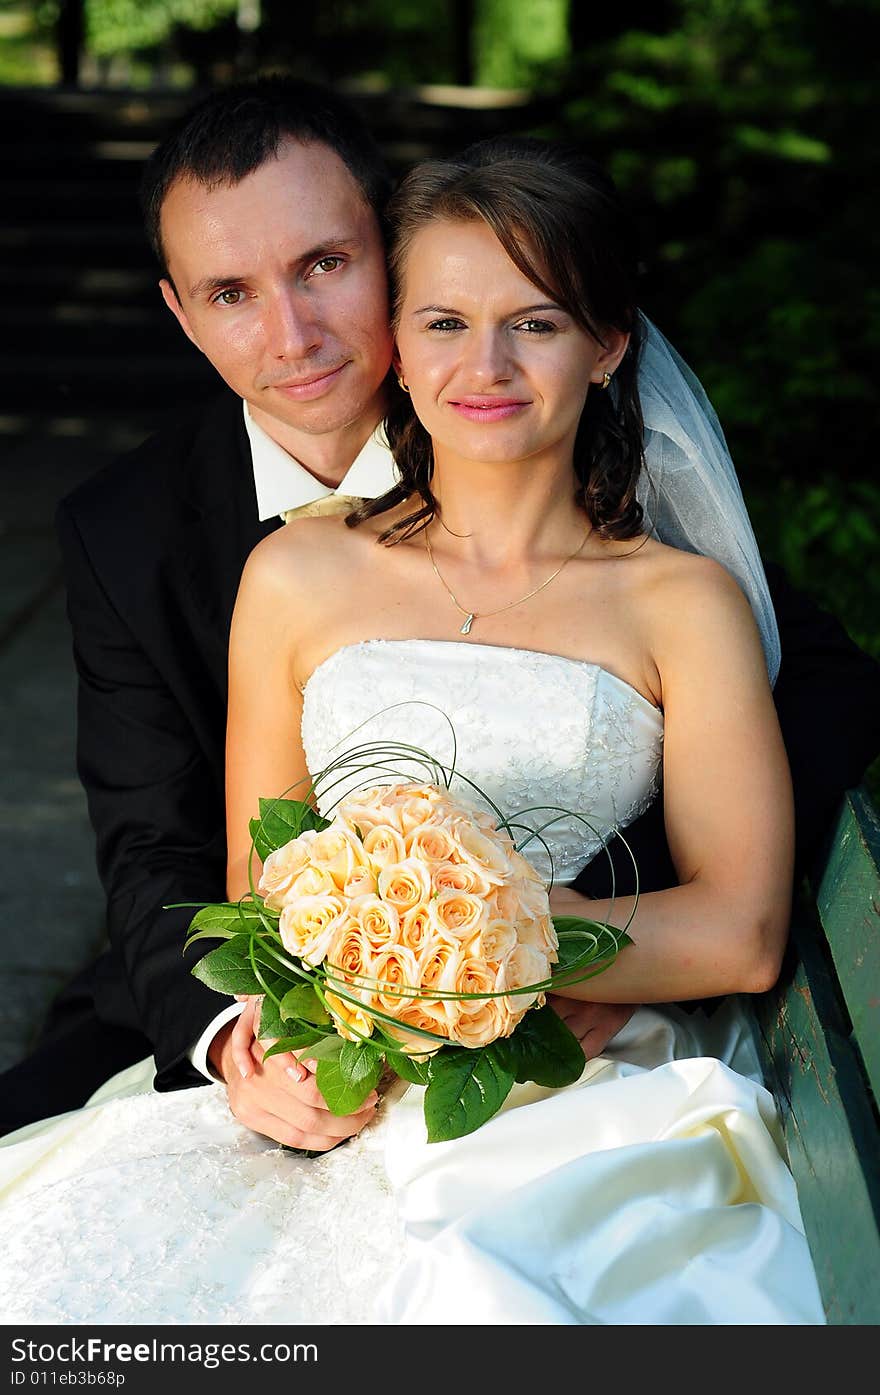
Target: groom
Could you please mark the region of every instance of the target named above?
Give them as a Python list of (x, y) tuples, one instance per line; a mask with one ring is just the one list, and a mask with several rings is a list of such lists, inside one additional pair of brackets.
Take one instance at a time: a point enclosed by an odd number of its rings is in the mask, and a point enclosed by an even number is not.
[[(95, 476), (62, 502), (57, 516), (79, 681), (78, 764), (96, 834), (98, 867), (105, 888), (110, 949), (60, 996), (35, 1053), (2, 1078), (0, 1132), (80, 1104), (115, 1070), (153, 1052), (157, 1090), (171, 1090), (222, 1078), (238, 1119), (275, 1140), (297, 1144), (297, 1116), (284, 1056), (262, 1063), (262, 1050), (251, 1040), (253, 1067), (243, 1079), (232, 1060), (233, 1019), (238, 1010), (196, 981), (181, 950), (191, 910), (162, 911), (171, 902), (219, 901), (225, 895), (224, 768), (227, 639), (238, 580), (251, 548), (293, 513), (336, 507), (335, 495), (362, 497), (382, 494), (393, 479), (390, 459), (378, 429), (384, 411), (391, 352), (381, 217), (389, 183), (381, 158), (358, 117), (336, 95), (283, 77), (222, 90), (198, 106), (150, 159), (143, 188), (147, 227), (162, 270), (161, 293), (183, 330), (214, 366), (228, 388), (211, 404)], [(852, 645), (836, 623), (771, 574), (784, 658), (775, 695), (795, 781), (799, 843), (803, 856), (815, 845), (843, 790), (856, 782), (880, 747), (880, 669)], [(658, 807), (628, 831), (644, 890), (674, 882)], [(629, 1011), (586, 1005), (578, 1029), (589, 1055), (598, 1053)], [(606, 895), (607, 866), (597, 865), (577, 882), (587, 894)]]

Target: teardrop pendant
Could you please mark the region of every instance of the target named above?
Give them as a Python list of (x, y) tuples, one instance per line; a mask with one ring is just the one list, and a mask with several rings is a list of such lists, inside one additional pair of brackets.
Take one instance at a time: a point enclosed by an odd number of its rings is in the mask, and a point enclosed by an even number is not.
[(476, 615), (473, 613), (469, 613), (464, 623), (460, 628), (460, 633), (464, 635), (469, 634)]

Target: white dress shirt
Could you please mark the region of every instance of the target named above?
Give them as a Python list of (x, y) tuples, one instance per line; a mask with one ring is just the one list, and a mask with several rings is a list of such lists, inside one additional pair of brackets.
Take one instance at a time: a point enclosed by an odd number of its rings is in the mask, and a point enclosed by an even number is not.
[[(273, 440), (251, 417), (247, 404), (243, 401), (244, 421), (250, 445), (259, 519), (264, 521), (274, 516), (284, 517), (285, 513), (334, 493), (361, 498), (374, 498), (385, 492), (396, 482), (397, 477), (381, 421), (365, 443), (344, 477), (335, 489), (320, 482), (298, 461)], [(244, 1004), (235, 1002), (222, 1009), (201, 1034), (190, 1055), (192, 1065), (210, 1080), (216, 1079), (208, 1063), (207, 1051), (219, 1030), (243, 1011)]]

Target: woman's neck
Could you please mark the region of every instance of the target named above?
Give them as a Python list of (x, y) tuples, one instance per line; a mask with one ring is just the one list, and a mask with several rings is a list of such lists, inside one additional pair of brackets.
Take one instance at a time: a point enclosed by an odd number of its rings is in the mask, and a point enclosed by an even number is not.
[(455, 555), (462, 561), (491, 569), (512, 567), (570, 550), (587, 527), (586, 515), (576, 501), (577, 483), (570, 461), (527, 460), (507, 463), (452, 460), (442, 455), (436, 460), (431, 489), (440, 506), (431, 533), (435, 548)]

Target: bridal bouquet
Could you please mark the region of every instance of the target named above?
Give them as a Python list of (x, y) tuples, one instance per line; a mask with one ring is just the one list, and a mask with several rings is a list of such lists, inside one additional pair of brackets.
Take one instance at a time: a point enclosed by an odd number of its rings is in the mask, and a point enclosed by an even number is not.
[[(252, 849), (264, 863), (258, 883), (241, 902), (207, 905), (193, 917), (187, 944), (208, 936), (225, 941), (194, 966), (193, 974), (219, 993), (262, 995), (259, 1036), (273, 1040), (265, 1054), (304, 1050), (317, 1061), (316, 1082), (331, 1111), (341, 1115), (358, 1110), (387, 1066), (407, 1081), (425, 1085), (424, 1111), (429, 1141), (448, 1140), (473, 1131), (499, 1110), (515, 1081), (560, 1087), (578, 1079), (586, 1059), (578, 1041), (545, 1000), (545, 993), (607, 969), (629, 937), (606, 923), (551, 916), (548, 887), (515, 843), (516, 820), (490, 814), (448, 790), (449, 771), (433, 763), (434, 781), (398, 779), (356, 790), (338, 800), (331, 819), (321, 818), (308, 799), (260, 800), (260, 816), (251, 821)], [(313, 783), (309, 796), (335, 770), (332, 766)], [(551, 810), (543, 828), (568, 811)], [(524, 841), (541, 836), (529, 828)]]

